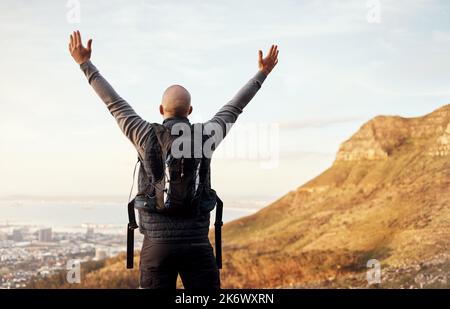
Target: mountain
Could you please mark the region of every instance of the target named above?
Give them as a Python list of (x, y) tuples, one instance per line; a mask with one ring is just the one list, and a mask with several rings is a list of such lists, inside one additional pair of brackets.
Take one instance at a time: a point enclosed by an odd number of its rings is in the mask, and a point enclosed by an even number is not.
[[(379, 116), (362, 125), (359, 131), (341, 145), (333, 165), (323, 173), (254, 215), (227, 224), (224, 229), (225, 255), (224, 284), (237, 287), (278, 286), (367, 286), (365, 279), (367, 260), (376, 259), (381, 262), (382, 271), (391, 282), (385, 282), (388, 286), (408, 284), (412, 285), (428, 274), (421, 268), (441, 264), (448, 269), (432, 276), (435, 281), (424, 284), (446, 284), (450, 271), (450, 159), (450, 104), (423, 117), (409, 118)], [(412, 282), (400, 282), (412, 274), (409, 268), (417, 269), (417, 273)], [(392, 271), (400, 273), (399, 278), (389, 277)]]
[[(254, 214), (226, 224), (223, 230), (224, 267), (222, 273), (222, 284), (223, 288), (356, 287), (369, 287), (366, 280), (367, 262), (376, 258), (381, 264), (381, 284), (377, 287), (449, 287), (450, 259), (450, 104), (422, 117), (410, 118), (379, 116), (366, 123), (349, 139), (342, 144), (331, 167), (315, 178)], [(137, 278), (137, 271), (126, 273), (123, 257), (115, 260), (106, 267), (91, 272), (86, 276), (85, 287), (130, 287), (130, 276)], [(210, 236), (214, 239), (213, 230)]]

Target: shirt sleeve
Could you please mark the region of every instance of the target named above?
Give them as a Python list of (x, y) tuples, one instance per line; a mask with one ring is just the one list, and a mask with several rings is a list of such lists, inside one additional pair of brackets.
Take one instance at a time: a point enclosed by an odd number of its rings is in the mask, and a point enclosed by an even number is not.
[(142, 149), (144, 145), (146, 136), (147, 136), (151, 128), (151, 124), (142, 119), (126, 101), (118, 95), (116, 91), (113, 88), (99, 72), (99, 70), (94, 66), (90, 60), (80, 65), (81, 70), (83, 71), (89, 83), (105, 104), (112, 115), (116, 120), (119, 126), (122, 131), (138, 150)]
[[(238, 91), (236, 95), (215, 114), (213, 118), (204, 124), (205, 128), (208, 132), (214, 131), (215, 146), (217, 147), (220, 142), (226, 135), (246, 106), (252, 99), (260, 89), (267, 76), (264, 72), (258, 71), (253, 78), (252, 78)], [(217, 132), (217, 130), (221, 130), (221, 132)]]

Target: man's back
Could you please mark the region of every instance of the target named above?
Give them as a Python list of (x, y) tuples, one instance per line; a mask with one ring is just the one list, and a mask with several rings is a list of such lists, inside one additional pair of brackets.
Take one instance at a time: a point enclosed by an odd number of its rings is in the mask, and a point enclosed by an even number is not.
[[(139, 211), (140, 230), (144, 235), (144, 243), (141, 251), (140, 268), (140, 286), (144, 288), (174, 288), (179, 273), (186, 288), (211, 288), (216, 289), (220, 287), (220, 277), (208, 235), (210, 220), (210, 212), (199, 212), (195, 215), (180, 217), (157, 213)], [(147, 151), (147, 142), (153, 126), (141, 118), (125, 100), (119, 96), (109, 83), (105, 80), (90, 60), (92, 48), (92, 40), (88, 41), (87, 48), (82, 45), (80, 32), (76, 31), (70, 37), (69, 49), (73, 58), (80, 66), (90, 84), (105, 104), (117, 122), (121, 130), (133, 144), (141, 158), (145, 158)], [(209, 120), (202, 126), (207, 130), (215, 130), (215, 147), (219, 144), (245, 107), (255, 95), (268, 75), (278, 62), (278, 52), (276, 44), (272, 46), (264, 59), (261, 50), (258, 57), (259, 70), (240, 91)], [(190, 104), (190, 94), (181, 86), (175, 85), (168, 88), (164, 93), (160, 111), (164, 118), (163, 125), (170, 129), (176, 124), (183, 123), (190, 124), (187, 117), (192, 111)], [(140, 192), (145, 191), (151, 181), (147, 173), (141, 165), (139, 172), (138, 187)]]

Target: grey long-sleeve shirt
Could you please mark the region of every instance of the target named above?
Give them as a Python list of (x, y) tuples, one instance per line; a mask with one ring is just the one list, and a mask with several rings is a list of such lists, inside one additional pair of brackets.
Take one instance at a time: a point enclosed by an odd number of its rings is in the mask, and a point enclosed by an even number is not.
[[(144, 152), (146, 138), (151, 128), (150, 123), (141, 118), (125, 100), (119, 96), (113, 88), (99, 72), (90, 60), (80, 65), (81, 70), (83, 71), (90, 84), (105, 104), (116, 120), (119, 126), (122, 131), (134, 145), (141, 156)], [(225, 105), (216, 113), (212, 119), (205, 123), (206, 126), (209, 123), (220, 125), (223, 131), (223, 136), (225, 136), (228, 126), (236, 121), (239, 115), (261, 87), (267, 76), (262, 71), (258, 71), (255, 76), (248, 81), (229, 102)]]

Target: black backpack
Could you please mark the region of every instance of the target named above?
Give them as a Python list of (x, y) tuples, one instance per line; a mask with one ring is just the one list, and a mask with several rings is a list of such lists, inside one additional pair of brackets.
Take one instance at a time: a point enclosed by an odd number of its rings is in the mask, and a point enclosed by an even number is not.
[(160, 213), (170, 216), (194, 216), (200, 212), (211, 211), (216, 207), (215, 230), (215, 243), (217, 267), (222, 269), (221, 254), (221, 234), (223, 203), (214, 190), (210, 187), (210, 156), (205, 156), (203, 149), (205, 142), (210, 136), (196, 133), (202, 132), (202, 124), (196, 124), (192, 125), (184, 123), (181, 124), (189, 127), (187, 131), (185, 126), (182, 135), (172, 135), (171, 130), (163, 125), (154, 123), (149, 133), (144, 157), (137, 158), (141, 166), (145, 171), (149, 180), (145, 189), (138, 193), (134, 199), (128, 203), (128, 214), (129, 220), (127, 232), (127, 268), (133, 268), (134, 240), (134, 229), (138, 228), (135, 217), (135, 209), (152, 213)]

